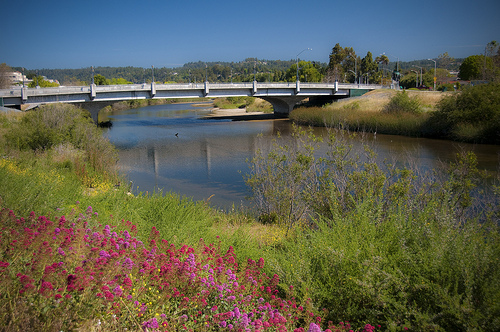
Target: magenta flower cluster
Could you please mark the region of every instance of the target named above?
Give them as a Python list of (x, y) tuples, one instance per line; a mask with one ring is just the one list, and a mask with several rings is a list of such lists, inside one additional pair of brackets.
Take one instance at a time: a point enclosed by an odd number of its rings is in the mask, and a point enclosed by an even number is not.
[[(175, 245), (159, 238), (159, 232), (153, 227), (149, 238), (144, 243), (136, 238), (136, 226), (125, 220), (117, 227), (100, 224), (97, 215), (89, 206), (83, 214), (69, 216), (51, 219), (44, 216), (37, 217), (33, 212), (28, 219), (17, 218), (12, 211), (3, 210), (0, 214), (1, 227), (0, 250), (0, 295), (13, 302), (28, 300), (51, 309), (36, 311), (39, 321), (56, 321), (73, 314), (73, 320), (88, 320), (103, 327), (150, 331), (222, 331), (312, 331), (321, 331), (322, 316), (308, 298), (301, 302), (293, 296), (293, 287), (289, 287), (289, 294), (283, 297), (278, 296), (278, 275), (268, 276), (262, 271), (265, 263), (262, 258), (239, 263), (231, 246), (226, 251), (216, 244), (205, 244), (202, 239), (197, 246)], [(323, 327), (330, 331), (337, 331), (331, 322)], [(367, 325), (362, 331), (375, 331), (371, 325)]]

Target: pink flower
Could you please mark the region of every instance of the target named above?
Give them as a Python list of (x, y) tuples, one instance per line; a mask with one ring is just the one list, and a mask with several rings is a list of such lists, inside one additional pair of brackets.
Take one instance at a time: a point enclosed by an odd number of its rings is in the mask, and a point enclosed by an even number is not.
[(321, 330), (319, 326), (314, 323), (311, 323), (309, 328), (308, 331), (309, 332), (321, 332)]

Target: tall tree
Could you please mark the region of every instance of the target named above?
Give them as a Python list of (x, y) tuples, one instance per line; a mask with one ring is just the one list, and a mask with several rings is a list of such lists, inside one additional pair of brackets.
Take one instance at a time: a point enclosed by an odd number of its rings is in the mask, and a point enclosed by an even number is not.
[(451, 63), (455, 61), (455, 59), (454, 58), (449, 56), (448, 52), (446, 52), (444, 53), (439, 55), (437, 59), (437, 66), (441, 68), (448, 69), (448, 67)]
[(486, 45), (485, 50), (483, 68), (483, 80), (490, 80), (494, 79), (496, 75), (494, 71), (494, 67), (493, 70), (487, 68), (487, 59), (488, 57), (492, 59), (495, 54), (497, 50), (499, 45), (497, 41), (493, 40)]
[(375, 60), (375, 62), (380, 65), (381, 65), (381, 72), (380, 76), (382, 84), (383, 84), (384, 76), (384, 65), (388, 65), (390, 61), (388, 57), (384, 54), (380, 55), (382, 56), (377, 56)]
[[(300, 81), (305, 82), (321, 82), (322, 78), (323, 78), (321, 74), (318, 70), (311, 62), (301, 61), (299, 63), (299, 77)], [(293, 82), (296, 80), (297, 70), (297, 65), (293, 64), (286, 73), (285, 77), (288, 82)]]
[(336, 65), (339, 65), (345, 60), (346, 56), (345, 49), (340, 46), (338, 42), (333, 48), (331, 53), (329, 57), (329, 63), (328, 68), (330, 69), (334, 69)]
[(371, 52), (367, 52), (366, 56), (361, 60), (360, 73), (363, 76), (369, 78), (369, 81), (374, 81), (375, 74), (378, 68), (377, 63), (373, 62), (373, 57)]
[(493, 71), (494, 68), (492, 59), (488, 57), (484, 57), (484, 55), (473, 55), (466, 58), (460, 66), (459, 73), (459, 78), (463, 80), (476, 80), (484, 78), (484, 72), (489, 70)]
[(59, 84), (55, 82), (50, 82), (44, 79), (43, 76), (39, 75), (35, 75), (32, 79), (32, 82), (29, 83), (27, 87), (34, 88), (37, 86), (44, 88), (42, 87), (55, 87), (59, 86)]

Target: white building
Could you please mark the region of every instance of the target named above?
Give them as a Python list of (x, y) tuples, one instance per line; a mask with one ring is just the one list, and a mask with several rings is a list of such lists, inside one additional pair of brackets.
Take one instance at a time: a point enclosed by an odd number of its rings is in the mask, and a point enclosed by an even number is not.
[(11, 84), (15, 85), (22, 84), (24, 79), (24, 84), (28, 84), (33, 81), (29, 79), (24, 75), (20, 72), (16, 71), (14, 72), (9, 72), (7, 73), (8, 77), (11, 82)]

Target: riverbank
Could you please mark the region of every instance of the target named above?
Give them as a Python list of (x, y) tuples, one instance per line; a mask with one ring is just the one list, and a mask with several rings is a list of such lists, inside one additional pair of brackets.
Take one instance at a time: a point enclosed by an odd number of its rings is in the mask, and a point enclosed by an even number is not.
[(205, 119), (217, 119), (221, 120), (244, 121), (253, 121), (264, 120), (281, 119), (278, 117), (273, 113), (257, 112), (247, 112), (246, 109), (227, 109), (213, 108), (211, 112), (207, 115), (202, 118)]
[[(101, 329), (110, 331), (156, 329), (155, 324), (174, 330), (224, 330), (229, 325), (243, 328), (243, 324), (252, 324), (264, 331), (307, 329), (312, 322), (335, 331), (340, 322), (349, 321), (353, 331), (421, 331), (433, 329), (448, 331), (473, 329), (493, 331), (498, 324), (499, 303), (495, 302), (500, 286), (498, 259), (500, 253), (498, 227), (493, 223), (477, 224), (476, 218), (499, 216), (495, 198), (476, 210), (468, 198), (477, 177), (472, 154), (459, 160), (438, 182), (410, 169), (387, 169), (371, 160), (357, 158), (370, 151), (352, 150), (340, 131), (334, 138), (329, 160), (311, 157), (313, 142), (298, 134), (301, 144), (279, 141), (269, 155), (259, 152), (254, 169), (260, 174), (252, 183), (271, 195), (263, 199), (272, 209), (258, 220), (253, 215), (234, 211), (226, 213), (210, 208), (206, 201), (196, 202), (171, 192), (128, 194), (127, 181), (115, 182), (110, 178), (92, 182), (98, 175), (81, 164), (89, 159), (82, 154), (84, 147), (96, 145), (95, 137), (85, 137), (73, 142), (71, 135), (63, 136), (64, 142), (45, 149), (22, 150), (16, 135), (32, 133), (36, 138), (40, 127), (50, 131), (46, 139), (60, 139), (57, 134), (70, 131), (60, 123), (68, 120), (70, 129), (74, 117), (60, 118), (57, 113), (41, 115), (40, 120), (61, 120), (38, 123), (1, 118), (0, 206), (4, 211), (0, 218), (4, 231), (0, 249), (0, 324), (14, 330), (67, 330), (68, 326), (84, 330)], [(94, 124), (82, 118), (87, 126), (77, 131), (84, 133), (96, 129)], [(300, 219), (289, 225), (282, 216), (292, 214)], [(328, 166), (332, 171), (314, 179), (316, 172)], [(316, 218), (301, 217), (304, 208)], [(78, 140), (86, 143), (79, 149)]]
[(491, 83), (470, 87), (458, 92), (403, 91), (381, 90), (372, 91), (362, 96), (338, 101), (323, 107), (300, 107), (291, 112), (290, 119), (296, 123), (303, 125), (332, 127), (366, 132), (408, 136), (444, 139), (469, 143), (500, 144), (500, 137), (498, 133), (500, 126), (499, 118), (500, 102), (499, 84)]

